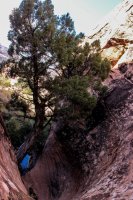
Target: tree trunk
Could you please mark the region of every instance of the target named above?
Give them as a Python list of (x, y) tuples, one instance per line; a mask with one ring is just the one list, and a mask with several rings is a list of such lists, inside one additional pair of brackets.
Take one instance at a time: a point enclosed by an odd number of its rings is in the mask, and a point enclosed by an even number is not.
[(4, 133), (8, 138), (8, 135), (6, 127), (4, 123), (3, 117), (2, 116), (0, 112), (0, 123), (3, 128), (4, 132)]
[(38, 70), (36, 58), (34, 58), (34, 68), (35, 72), (34, 81), (34, 89), (32, 90), (33, 92), (33, 101), (35, 108), (35, 123), (33, 127), (33, 129), (25, 141), (20, 147), (17, 153), (17, 159), (19, 163), (23, 158), (28, 150), (31, 148), (35, 141), (38, 136), (42, 133), (44, 124), (46, 118), (45, 117), (45, 102), (39, 102), (39, 96), (38, 77)]
[[(23, 158), (28, 150), (32, 147), (38, 136), (42, 133), (45, 120), (44, 111), (45, 110), (41, 107), (39, 108), (38, 109), (35, 119), (35, 123), (33, 127), (33, 129), (29, 135), (28, 136), (24, 143), (21, 145), (17, 153), (17, 159), (19, 163)], [(40, 109), (40, 113), (39, 111)]]

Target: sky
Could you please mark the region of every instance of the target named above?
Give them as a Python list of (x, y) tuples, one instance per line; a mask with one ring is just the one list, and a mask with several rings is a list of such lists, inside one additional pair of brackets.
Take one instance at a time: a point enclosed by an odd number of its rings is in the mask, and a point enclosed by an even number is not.
[[(121, 0), (52, 0), (53, 3), (55, 8), (55, 14), (59, 15), (68, 13), (69, 12), (71, 16), (74, 21), (76, 31), (79, 32), (83, 32), (86, 36), (90, 31), (90, 30), (96, 26), (100, 20), (112, 10), (115, 6), (121, 2), (123, 1)], [(0, 8), (0, 44), (1, 44), (8, 47), (9, 46), (9, 42), (7, 38), (8, 31), (10, 30), (9, 14), (10, 15), (12, 10), (20, 5), (21, 1), (22, 0), (3, 0), (1, 5)]]

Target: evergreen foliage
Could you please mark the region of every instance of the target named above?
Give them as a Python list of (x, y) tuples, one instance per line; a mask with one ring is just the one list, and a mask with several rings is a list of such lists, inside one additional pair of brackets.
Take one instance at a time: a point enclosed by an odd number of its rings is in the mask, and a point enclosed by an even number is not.
[(24, 114), (25, 117), (28, 110), (28, 104), (25, 103), (27, 102), (23, 101), (25, 100), (19, 99), (19, 95), (15, 92), (16, 93), (12, 93), (11, 98), (11, 99), (8, 106), (10, 106), (16, 110), (22, 111)]
[(6, 125), (9, 136), (13, 145), (15, 149), (19, 148), (21, 144), (25, 141), (26, 137), (31, 130), (32, 128), (32, 122), (28, 121), (24, 121), (24, 122), (19, 120), (18, 118), (13, 117), (11, 118), (9, 119), (11, 120), (6, 121)]
[(9, 31), (8, 38), (11, 42), (9, 53), (12, 58), (9, 61), (11, 68), (10, 74), (19, 77), (29, 87), (32, 92), (33, 98), (33, 103), (35, 107), (35, 112), (36, 116), (35, 119), (34, 134), (37, 135), (43, 130), (43, 126), (47, 116), (47, 110), (48, 108), (52, 110), (52, 115), (58, 117), (62, 117), (67, 120), (74, 119), (86, 119), (86, 117), (90, 115), (96, 104), (99, 95), (102, 90), (102, 82), (108, 75), (110, 68), (110, 64), (106, 59), (102, 59), (100, 53), (100, 46), (99, 41), (95, 41), (91, 46), (87, 43), (83, 46), (82, 42), (84, 37), (83, 33), (76, 34), (73, 21), (68, 13), (59, 17), (54, 14), (54, 7), (52, 4), (51, 0), (40, 1), (38, 0), (23, 0), (19, 7), (13, 10), (12, 14), (10, 16), (11, 30)]

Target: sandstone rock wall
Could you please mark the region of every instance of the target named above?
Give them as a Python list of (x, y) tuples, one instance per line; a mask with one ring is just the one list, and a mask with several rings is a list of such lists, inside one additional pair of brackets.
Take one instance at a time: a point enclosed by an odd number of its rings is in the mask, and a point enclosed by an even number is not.
[(33, 199), (29, 197), (26, 189), (23, 183), (18, 170), (16, 158), (14, 153), (13, 148), (9, 140), (6, 135), (6, 133), (3, 122), (2, 118), (0, 116), (0, 200), (29, 200)]
[[(109, 95), (105, 99), (106, 103), (109, 113), (108, 117), (101, 123), (99, 127), (94, 127), (96, 128), (89, 133), (94, 134), (102, 129), (102, 132), (106, 130), (107, 136), (105, 142), (102, 147), (101, 151), (98, 157), (97, 156), (96, 166), (94, 166), (94, 171), (93, 176), (89, 176), (86, 180), (86, 184), (81, 188), (85, 192), (79, 192), (73, 200), (132, 200), (133, 198), (133, 144), (133, 82), (133, 66), (131, 62), (130, 64), (126, 65), (119, 66), (120, 71), (116, 70), (112, 71), (112, 75), (108, 81), (110, 89)], [(127, 77), (130, 72), (130, 79)], [(104, 124), (105, 128), (101, 128)]]
[(133, 200), (133, 171), (132, 173), (133, 165), (133, 112), (133, 69), (132, 63), (126, 65), (120, 65), (118, 69), (112, 70), (110, 76), (105, 83), (109, 88), (108, 93), (104, 99), (107, 113), (105, 118), (92, 129), (82, 138), (80, 134), (75, 137), (73, 141), (73, 146), (76, 150), (79, 161), (82, 165), (82, 170), (74, 174), (74, 169), (76, 172), (76, 167), (72, 168), (72, 162), (69, 162), (63, 151), (63, 147), (54, 135), (50, 136), (42, 155), (37, 162), (36, 165), (24, 178), (27, 188), (31, 187), (37, 195), (39, 200), (92, 200)]
[(78, 169), (71, 163), (68, 160), (63, 150), (63, 146), (62, 145), (59, 141), (54, 133), (52, 133), (49, 137), (46, 145), (34, 168), (26, 174), (23, 178), (24, 182), (27, 187), (27, 189), (32, 188), (33, 193), (34, 193), (38, 200), (59, 200), (57, 199), (67, 200), (72, 199), (72, 196), (77, 192), (80, 182), (80, 173)]
[[(133, 4), (132, 0), (123, 0), (112, 12), (107, 15), (89, 35), (85, 40), (91, 43), (96, 40), (99, 39), (101, 43), (103, 57), (107, 57), (111, 62), (112, 66), (115, 66), (119, 60), (125, 53), (129, 48), (132, 43), (133, 45), (133, 13)], [(132, 53), (132, 58), (133, 56), (133, 51)]]

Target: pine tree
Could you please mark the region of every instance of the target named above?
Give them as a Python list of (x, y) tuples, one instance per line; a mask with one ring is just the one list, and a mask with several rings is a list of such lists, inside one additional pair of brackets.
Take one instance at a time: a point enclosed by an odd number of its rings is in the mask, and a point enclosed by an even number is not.
[[(26, 152), (33, 144), (36, 138), (42, 131), (47, 118), (47, 108), (52, 109), (55, 116), (62, 116), (61, 112), (65, 114), (65, 110), (69, 111), (71, 105), (73, 108), (73, 113), (77, 113), (76, 117), (87, 108), (90, 113), (96, 104), (96, 100), (95, 96), (87, 91), (89, 87), (93, 92), (97, 83), (101, 88), (101, 81), (108, 75), (109, 69), (109, 63), (101, 58), (99, 51), (100, 51), (99, 44), (98, 42), (93, 43), (92, 45), (86, 44), (83, 47), (82, 42), (84, 35), (81, 33), (77, 35), (74, 28), (74, 24), (69, 14), (63, 15), (60, 17), (55, 15), (53, 6), (51, 0), (40, 1), (38, 0), (23, 0), (19, 7), (19, 8), (14, 9), (10, 17), (11, 29), (8, 34), (8, 38), (11, 42), (9, 52), (11, 59), (9, 60), (11, 68), (11, 74), (17, 76), (31, 89), (33, 96), (33, 103), (35, 107), (35, 123), (33, 131), (26, 142), (21, 147), (21, 149), (18, 153), (18, 160), (21, 160)], [(76, 112), (78, 106), (80, 112)], [(62, 110), (61, 102), (63, 102), (63, 108)]]

